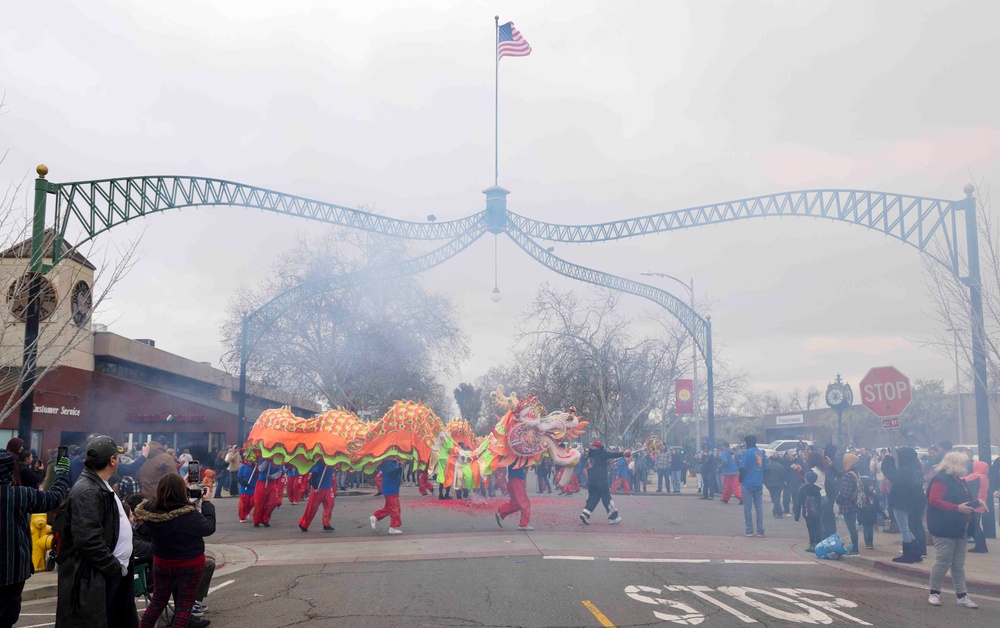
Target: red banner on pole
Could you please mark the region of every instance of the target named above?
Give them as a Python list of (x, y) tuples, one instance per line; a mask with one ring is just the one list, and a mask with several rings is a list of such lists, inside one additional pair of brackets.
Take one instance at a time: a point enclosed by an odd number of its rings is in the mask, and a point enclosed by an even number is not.
[(686, 415), (694, 413), (693, 384), (693, 380), (689, 379), (679, 379), (675, 381), (676, 390), (675, 393), (675, 410), (677, 415)]

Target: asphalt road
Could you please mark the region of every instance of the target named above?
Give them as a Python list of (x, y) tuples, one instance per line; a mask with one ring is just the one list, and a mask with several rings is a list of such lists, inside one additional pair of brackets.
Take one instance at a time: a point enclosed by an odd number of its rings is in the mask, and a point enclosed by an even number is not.
[[(592, 526), (583, 526), (576, 518), (583, 501), (580, 495), (566, 498), (532, 495), (534, 533), (517, 532), (513, 521), (500, 530), (491, 516), (497, 502), (455, 503), (420, 497), (406, 488), (403, 497), (404, 535), (387, 537), (384, 528), (372, 532), (366, 518), (382, 501), (369, 496), (339, 497), (332, 521), (337, 531), (323, 534), (317, 521), (307, 535), (296, 527), (303, 505), (286, 504), (277, 511), (268, 530), (235, 521), (235, 499), (218, 500), (219, 527), (211, 542), (252, 556), (244, 566), (217, 576), (209, 599), (211, 626), (450, 626), (613, 626), (672, 625), (734, 626), (752, 622), (765, 625), (992, 626), (1000, 625), (1000, 601), (972, 592), (982, 608), (974, 610), (955, 607), (953, 594), (944, 594), (944, 608), (929, 607), (922, 585), (890, 581), (881, 576), (809, 559), (800, 549), (805, 530), (802, 523), (766, 518), (767, 538), (744, 539), (741, 507), (687, 497), (616, 497), (626, 521), (611, 527), (598, 514)], [(53, 626), (54, 603), (51, 599), (26, 604), (18, 628)], [(898, 536), (877, 535), (876, 544), (898, 543)]]

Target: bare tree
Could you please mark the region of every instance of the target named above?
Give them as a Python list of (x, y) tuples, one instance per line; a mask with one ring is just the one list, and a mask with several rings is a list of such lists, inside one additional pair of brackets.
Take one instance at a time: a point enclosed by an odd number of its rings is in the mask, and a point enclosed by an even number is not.
[[(973, 382), (971, 345), (972, 327), (969, 287), (947, 267), (928, 255), (924, 259), (925, 288), (933, 304), (933, 316), (939, 323), (937, 335), (924, 340), (925, 344), (933, 346), (950, 360), (954, 360), (956, 349), (960, 355), (959, 364), (963, 371), (965, 382)], [(987, 368), (987, 378), (991, 392), (1000, 391), (1000, 297), (1000, 225), (992, 211), (990, 189), (980, 181), (976, 194), (981, 272), (981, 284), (984, 318), (984, 334)], [(968, 276), (968, 259), (960, 257), (959, 275)], [(948, 254), (940, 249), (935, 257), (947, 260)]]
[[(450, 374), (469, 351), (466, 339), (457, 322), (454, 306), (447, 297), (426, 291), (413, 276), (339, 289), (307, 299), (282, 313), (252, 349), (248, 363), (248, 377), (268, 386), (280, 387), (332, 406), (345, 406), (365, 416), (378, 417), (398, 398), (423, 400), (445, 417), (452, 415), (451, 401), (436, 377)], [(406, 244), (385, 237), (343, 229), (331, 229), (314, 239), (301, 238), (296, 247), (279, 258), (268, 278), (255, 288), (241, 287), (234, 296), (222, 332), (227, 351), (222, 360), (231, 371), (239, 368), (241, 319), (256, 311), (278, 295), (305, 283), (392, 264), (408, 256)]]
[[(86, 248), (77, 248), (64, 241), (59, 262), (43, 276), (47, 286), (60, 285), (75, 288), (60, 294), (47, 288), (40, 296), (43, 315), (33, 348), (37, 357), (33, 373), (35, 382), (25, 390), (24, 385), (30, 373), (24, 362), (24, 325), (20, 321), (28, 307), (27, 290), (30, 275), (27, 271), (31, 250), (31, 205), (24, 200), (27, 196), (27, 180), (22, 180), (6, 188), (0, 201), (0, 250), (5, 251), (0, 279), (6, 324), (0, 326), (0, 396), (3, 400), (0, 410), (0, 421), (5, 420), (18, 409), (28, 394), (34, 391), (45, 375), (69, 360), (93, 332), (91, 324), (94, 316), (100, 316), (104, 303), (117, 283), (130, 271), (135, 262), (140, 238), (122, 244), (110, 243), (99, 247), (91, 241)], [(43, 261), (50, 264), (54, 232), (50, 229), (45, 231), (42, 247), (47, 256)], [(92, 283), (80, 280), (91, 279), (89, 273), (93, 270)], [(97, 270), (89, 269), (88, 263), (94, 264)]]
[(479, 417), (482, 407), (482, 393), (471, 384), (463, 382), (453, 391), (454, 398), (459, 408), (460, 417), (473, 421)]
[(661, 332), (654, 339), (641, 336), (617, 311), (617, 294), (602, 290), (594, 299), (582, 300), (574, 292), (560, 292), (546, 285), (541, 287), (524, 317), (518, 339), (521, 348), (515, 352), (514, 372), (529, 392), (537, 392), (548, 407), (575, 407), (591, 421), (592, 429), (604, 439), (614, 441), (629, 432), (637, 436), (651, 427), (664, 428), (660, 422), (677, 420), (672, 410), (666, 411), (672, 392), (672, 381), (679, 375), (686, 334), (678, 324), (661, 322)]

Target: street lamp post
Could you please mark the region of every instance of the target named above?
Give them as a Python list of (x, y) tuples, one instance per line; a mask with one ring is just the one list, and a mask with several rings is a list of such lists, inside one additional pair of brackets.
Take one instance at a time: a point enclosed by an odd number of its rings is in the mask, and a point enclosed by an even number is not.
[[(57, 189), (45, 179), (49, 169), (43, 164), (36, 167), (36, 173), (31, 243), (26, 285), (22, 289), (26, 290), (25, 330), (23, 347), (21, 388), (20, 389), (21, 402), (19, 407), (18, 436), (27, 443), (31, 443), (33, 414), (34, 410), (34, 389), (36, 385), (39, 330), (41, 315), (41, 295), (42, 275), (51, 269), (43, 263), (47, 196)], [(53, 259), (58, 254), (53, 250)]]
[(956, 397), (957, 409), (958, 431), (958, 439), (959, 443), (965, 443), (964, 434), (963, 418), (962, 403), (960, 385), (960, 373), (959, 360), (958, 329), (954, 328), (948, 328), (947, 331), (953, 332), (954, 338), (956, 381)]
[[(692, 396), (694, 415), (694, 420), (696, 428), (696, 447), (701, 449), (701, 430), (699, 414), (698, 393), (698, 372), (697, 343), (692, 340), (693, 375), (692, 384)], [(696, 312), (694, 286), (694, 281), (692, 277), (689, 284), (674, 276), (665, 273), (649, 272), (642, 272), (642, 276), (653, 276), (667, 278), (671, 279), (683, 286), (688, 292), (691, 309)]]

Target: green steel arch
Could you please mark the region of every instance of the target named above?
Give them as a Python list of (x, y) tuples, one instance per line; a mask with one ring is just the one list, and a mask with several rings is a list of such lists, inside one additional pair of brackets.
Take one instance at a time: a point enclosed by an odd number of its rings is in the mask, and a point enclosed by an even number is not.
[[(456, 220), (437, 223), (399, 220), (360, 210), (221, 179), (179, 176), (130, 177), (63, 183), (46, 181), (47, 167), (37, 167), (30, 270), (46, 272), (50, 267), (41, 260), (48, 193), (56, 196), (52, 266), (65, 254), (60, 248), (68, 232), (80, 243), (133, 219), (176, 208), (199, 206), (244, 206), (402, 238), (428, 240), (450, 239), (439, 255), (466, 238), (476, 238), (484, 232), (505, 233), (533, 258), (561, 274), (651, 299), (671, 311), (691, 333), (706, 359), (711, 379), (711, 324), (668, 293), (650, 286), (569, 263), (549, 254), (531, 238), (570, 243), (593, 243), (767, 216), (813, 217), (861, 226), (884, 234), (913, 247), (946, 266), (970, 288), (973, 363), (979, 451), (989, 451), (990, 438), (981, 283), (974, 187), (966, 186), (966, 199), (954, 200), (863, 190), (816, 189), (758, 196), (591, 225), (563, 225), (534, 220), (506, 210), (506, 190), (495, 185), (486, 190), (487, 209)], [(33, 373), (37, 335), (37, 308), (29, 307), (25, 331), (25, 367)], [(33, 374), (24, 379), (19, 432), (30, 433)], [(714, 411), (709, 383), (709, 439), (714, 439)], [(37, 301), (39, 284), (31, 280), (28, 285), (29, 304)], [(964, 270), (960, 258), (963, 226), (966, 263)]]

